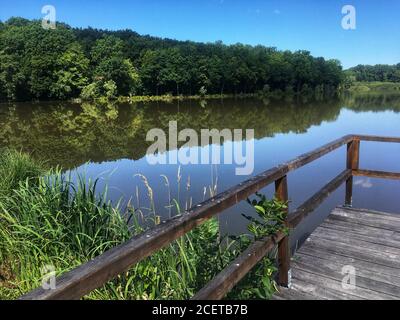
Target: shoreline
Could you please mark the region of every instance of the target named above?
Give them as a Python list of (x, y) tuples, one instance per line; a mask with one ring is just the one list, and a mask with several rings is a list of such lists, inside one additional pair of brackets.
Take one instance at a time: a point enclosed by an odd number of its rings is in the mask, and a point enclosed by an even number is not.
[[(229, 94), (188, 95), (178, 95), (180, 96), (166, 94), (164, 95), (149, 95), (127, 96), (121, 96), (110, 99), (106, 97), (101, 97), (91, 100), (87, 100), (80, 98), (75, 98), (63, 100), (55, 100), (51, 99), (47, 100), (43, 99), (34, 100), (8, 101), (0, 101), (0, 105), (4, 104), (23, 103), (36, 103), (65, 102), (82, 104), (80, 103), (98, 103), (102, 104), (111, 102), (122, 103), (153, 102), (164, 102), (171, 103), (175, 101), (182, 101), (195, 100), (200, 101), (204, 100), (231, 99), (240, 99), (251, 98), (262, 99), (266, 98), (277, 99), (283, 99), (286, 97), (308, 97), (318, 95), (314, 92), (304, 93), (287, 92), (276, 90), (277, 91), (249, 93)], [(348, 88), (342, 88), (335, 92), (339, 95), (344, 94), (353, 94), (357, 95), (368, 94), (400, 94), (400, 83), (390, 82), (356, 82)]]

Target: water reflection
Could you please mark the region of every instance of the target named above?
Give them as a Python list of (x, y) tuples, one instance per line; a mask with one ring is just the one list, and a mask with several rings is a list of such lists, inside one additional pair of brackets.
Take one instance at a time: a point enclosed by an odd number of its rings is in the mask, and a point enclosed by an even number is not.
[(339, 114), (341, 105), (339, 101), (304, 103), (298, 102), (278, 102), (272, 103), (254, 99), (224, 100), (209, 100), (205, 108), (202, 101), (188, 101), (176, 103), (154, 103), (96, 105), (86, 103), (80, 104), (54, 103), (26, 104), (0, 105), (0, 146), (11, 146), (31, 152), (47, 160), (50, 165), (59, 165), (65, 168), (75, 168), (88, 161), (102, 163), (100, 162), (122, 159), (138, 160), (144, 157), (151, 143), (145, 141), (146, 133), (153, 128), (159, 128), (168, 131), (168, 121), (177, 121), (180, 129), (191, 128), (199, 132), (204, 128), (221, 130), (225, 128), (236, 129), (255, 129), (255, 139), (271, 137), (279, 133), (305, 133), (310, 126), (319, 124), (323, 121), (334, 121)]
[[(176, 165), (150, 166), (145, 159), (146, 152), (151, 143), (144, 140), (149, 129), (158, 128), (168, 131), (169, 121), (177, 121), (179, 129), (191, 128), (199, 132), (202, 128), (217, 129), (255, 129), (255, 174), (288, 160), (346, 134), (352, 133), (400, 136), (400, 95), (370, 95), (361, 96), (350, 96), (328, 101), (274, 101), (251, 99), (233, 99), (201, 101), (189, 101), (169, 103), (110, 104), (106, 105), (59, 103), (40, 103), (0, 104), (0, 147), (11, 147), (31, 152), (35, 157), (45, 159), (49, 165), (85, 172), (87, 177), (103, 177), (102, 184), (108, 182), (110, 186), (110, 197), (115, 201), (122, 197), (134, 200), (143, 207), (149, 207), (148, 190), (139, 175), (145, 176), (154, 193), (154, 209), (166, 219), (171, 215), (170, 198), (178, 198), (183, 208), (243, 181), (249, 177), (235, 176), (234, 166), (189, 165), (180, 168)], [(345, 150), (343, 148), (289, 175), (289, 191), (292, 209), (299, 205), (344, 169), (345, 161)], [(354, 206), (399, 212), (397, 200), (399, 189), (398, 182), (384, 182), (374, 179), (357, 179), (354, 186)], [(391, 171), (400, 171), (400, 146), (366, 143), (361, 146), (361, 168)], [(340, 188), (294, 235), (294, 242), (308, 234), (333, 207), (344, 203), (344, 189)], [(244, 232), (245, 222), (241, 215), (250, 209), (242, 203), (220, 215), (221, 227), (231, 233)], [(261, 191), (271, 195), (273, 191), (271, 187)]]

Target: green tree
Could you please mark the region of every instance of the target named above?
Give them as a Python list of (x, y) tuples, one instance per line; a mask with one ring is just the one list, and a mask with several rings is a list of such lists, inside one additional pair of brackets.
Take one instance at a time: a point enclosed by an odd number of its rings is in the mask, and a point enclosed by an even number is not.
[(89, 58), (86, 58), (81, 47), (78, 43), (73, 43), (60, 57), (57, 62), (56, 79), (57, 79), (52, 88), (53, 96), (61, 99), (79, 96), (80, 92), (88, 83)]
[(144, 89), (146, 93), (159, 95), (159, 88), (161, 84), (159, 77), (161, 68), (160, 59), (160, 53), (152, 50), (146, 50), (143, 54), (140, 60), (140, 78), (143, 84)]
[(138, 93), (140, 86), (140, 79), (137, 71), (134, 67), (130, 60), (119, 57), (116, 56), (102, 61), (95, 70), (95, 77), (105, 82), (112, 80), (116, 84), (117, 88), (117, 94), (125, 96)]
[(119, 57), (123, 57), (124, 43), (122, 40), (114, 36), (109, 35), (105, 35), (104, 37), (96, 41), (91, 51), (91, 58), (93, 63), (98, 64), (102, 61), (110, 59), (117, 56)]
[(26, 84), (25, 77), (21, 70), (19, 61), (16, 60), (14, 56), (6, 53), (3, 49), (0, 53), (0, 97), (5, 100), (16, 100), (18, 96), (23, 96), (23, 94), (18, 94), (23, 91)]
[[(51, 99), (63, 99), (81, 96), (86, 98), (106, 95), (104, 85), (112, 80), (117, 88), (116, 95), (154, 94), (172, 93), (176, 95), (198, 93), (202, 87), (210, 94), (221, 93), (249, 93), (261, 91), (266, 85), (270, 89), (268, 93), (277, 92), (291, 94), (306, 92), (335, 92), (345, 79), (341, 65), (338, 61), (315, 57), (306, 51), (289, 52), (263, 46), (252, 46), (240, 44), (225, 45), (221, 42), (211, 43), (199, 43), (142, 36), (131, 30), (108, 31), (89, 28), (83, 29), (75, 29), (59, 22), (56, 30), (43, 30), (40, 21), (31, 21), (21, 18), (12, 18), (0, 25), (0, 98), (8, 100)], [(376, 65), (378, 66), (358, 66), (351, 69), (357, 81), (400, 81), (400, 66)]]

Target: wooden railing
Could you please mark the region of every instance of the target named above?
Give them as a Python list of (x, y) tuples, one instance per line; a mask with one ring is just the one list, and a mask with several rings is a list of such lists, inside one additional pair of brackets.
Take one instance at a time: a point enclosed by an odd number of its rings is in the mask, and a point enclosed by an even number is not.
[[(287, 217), (286, 225), (290, 228), (295, 228), (307, 216), (312, 212), (334, 191), (342, 184), (346, 182), (346, 204), (350, 205), (352, 201), (353, 176), (366, 176), (380, 178), (400, 179), (400, 173), (393, 173), (363, 170), (359, 169), (359, 159), (360, 141), (394, 142), (400, 144), (400, 138), (356, 135), (347, 135), (286, 163), (273, 168), (242, 183), (198, 205), (182, 215), (177, 216), (147, 231), (112, 249), (56, 279), (56, 288), (49, 290), (39, 288), (21, 297), (22, 300), (35, 300), (78, 299), (103, 285), (153, 253), (167, 246), (172, 242), (207, 220), (247, 198), (268, 185), (275, 183), (276, 198), (286, 202), (288, 197), (287, 174), (314, 161), (331, 152), (347, 144), (347, 165), (346, 169)], [(253, 243), (236, 259), (191, 299), (200, 300), (221, 299), (267, 254), (278, 245), (278, 262), (279, 266), (278, 283), (283, 286), (288, 286), (290, 281), (290, 255), (289, 237), (282, 233), (275, 235)]]

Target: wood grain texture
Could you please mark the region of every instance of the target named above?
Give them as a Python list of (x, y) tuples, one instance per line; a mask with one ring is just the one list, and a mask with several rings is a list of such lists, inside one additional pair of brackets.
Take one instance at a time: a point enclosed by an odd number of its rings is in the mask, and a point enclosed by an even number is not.
[(382, 136), (366, 135), (353, 135), (354, 138), (363, 141), (379, 142), (394, 143), (400, 143), (400, 138), (398, 137), (386, 137)]
[[(310, 300), (313, 295), (314, 299), (347, 300), (400, 300), (400, 215), (362, 209), (344, 208), (336, 208), (331, 214), (309, 237), (305, 243), (298, 251), (292, 259), (292, 289), (283, 288), (276, 296), (276, 300), (300, 300), (305, 299)], [(352, 289), (342, 288), (343, 266), (352, 266), (355, 272), (356, 287)]]
[(370, 170), (356, 169), (358, 170), (353, 170), (353, 176), (358, 176), (374, 178), (383, 179), (400, 180), (400, 173), (391, 172), (379, 171)]
[(316, 209), (338, 188), (348, 179), (351, 177), (351, 170), (347, 169), (349, 170), (345, 170), (336, 177), (315, 194), (305, 202), (297, 208), (294, 212), (289, 215), (288, 220), (288, 225), (293, 229), (297, 227), (303, 220), (306, 217)]
[(286, 236), (282, 233), (278, 233), (277, 237), (269, 237), (262, 241), (256, 241), (227, 267), (194, 296), (191, 300), (219, 300), (225, 297), (228, 292), (269, 252)]
[[(286, 287), (290, 286), (290, 278), (289, 274), (290, 266), (290, 261), (291, 255), (290, 251), (289, 236), (286, 236), (279, 242), (278, 247), (278, 281), (279, 285)], [(275, 198), (283, 203), (288, 203), (289, 198), (288, 197), (288, 190), (287, 175), (275, 181)], [(287, 207), (286, 212), (286, 219), (288, 214), (289, 210)]]
[(355, 170), (359, 168), (360, 152), (360, 141), (359, 139), (355, 139), (348, 143), (347, 148), (347, 169)]

